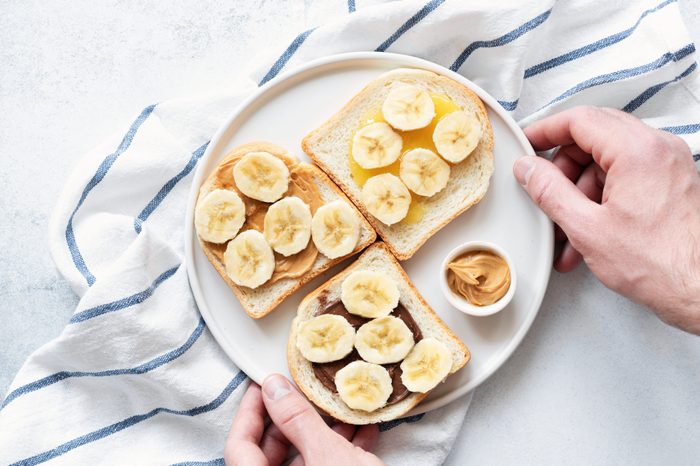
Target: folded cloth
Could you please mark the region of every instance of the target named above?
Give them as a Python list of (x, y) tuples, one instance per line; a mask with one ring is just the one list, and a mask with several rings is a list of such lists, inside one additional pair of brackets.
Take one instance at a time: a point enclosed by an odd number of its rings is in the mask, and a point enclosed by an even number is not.
[[(51, 249), (56, 265), (80, 297), (79, 305), (61, 335), (35, 352), (18, 373), (0, 409), (0, 463), (34, 464), (50, 460), (74, 464), (115, 463), (222, 464), (224, 438), (249, 379), (223, 354), (199, 314), (189, 289), (183, 257), (183, 230), (186, 201), (193, 172), (212, 135), (238, 103), (257, 86), (305, 61), (333, 53), (367, 50), (389, 51), (424, 57), (465, 75), (494, 96), (522, 124), (581, 103), (621, 108), (644, 119), (649, 124), (683, 136), (695, 154), (700, 152), (700, 108), (694, 48), (673, 0), (624, 2), (503, 0), (496, 2), (445, 0), (359, 3), (348, 1), (348, 13), (290, 39), (289, 46), (262, 60), (249, 80), (214, 95), (169, 101), (147, 107), (126, 127), (93, 151), (77, 166), (57, 204), (50, 228)], [(441, 464), (452, 446), (471, 400), (466, 396), (441, 409), (384, 424), (377, 453), (389, 464)]]

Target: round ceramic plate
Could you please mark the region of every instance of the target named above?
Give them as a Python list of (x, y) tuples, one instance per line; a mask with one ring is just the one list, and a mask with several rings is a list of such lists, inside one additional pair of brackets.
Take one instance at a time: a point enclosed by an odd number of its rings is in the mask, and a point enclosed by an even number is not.
[[(504, 363), (524, 337), (539, 309), (549, 278), (552, 260), (553, 232), (551, 223), (531, 202), (512, 176), (512, 164), (520, 155), (535, 154), (520, 129), (493, 97), (465, 78), (440, 66), (418, 58), (396, 54), (364, 52), (336, 55), (314, 61), (274, 79), (260, 88), (238, 108), (213, 138), (195, 174), (189, 199), (186, 223), (186, 262), (190, 284), (201, 313), (213, 335), (230, 358), (258, 384), (269, 374), (276, 372), (288, 375), (286, 352), (289, 328), (301, 299), (349, 263), (340, 264), (314, 280), (287, 299), (270, 314), (259, 320), (249, 318), (231, 291), (207, 260), (196, 240), (192, 220), (199, 186), (229, 150), (240, 144), (255, 140), (264, 140), (280, 145), (304, 160), (309, 160), (299, 147), (303, 137), (330, 117), (370, 81), (386, 71), (400, 67), (423, 68), (446, 76), (474, 90), (485, 103), (493, 127), (495, 143), (495, 170), (488, 193), (479, 204), (465, 212), (436, 234), (409, 260), (402, 264), (422, 295), (439, 315), (470, 349), (472, 355), (469, 364), (434, 390), (412, 413), (420, 413), (441, 407), (478, 386)], [(500, 313), (487, 317), (470, 317), (453, 308), (441, 293), (438, 278), (441, 263), (446, 254), (457, 245), (469, 240), (482, 240), (497, 243), (509, 253), (515, 265), (518, 285), (511, 303)]]

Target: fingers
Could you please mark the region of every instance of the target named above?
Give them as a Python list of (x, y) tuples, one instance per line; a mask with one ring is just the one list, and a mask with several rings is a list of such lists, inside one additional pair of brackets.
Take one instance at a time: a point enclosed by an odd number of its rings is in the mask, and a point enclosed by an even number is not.
[(331, 431), (309, 402), (297, 391), (285, 377), (275, 374), (265, 380), (262, 387), (264, 404), (270, 417), (282, 433), (300, 452), (305, 457), (313, 450), (323, 444)]
[(260, 444), (260, 448), (267, 459), (269, 464), (268, 466), (278, 466), (285, 460), (289, 451), (290, 443), (275, 424), (271, 424), (265, 432)]
[(376, 445), (378, 438), (379, 431), (377, 425), (364, 425), (358, 429), (353, 438), (352, 443), (356, 446), (366, 451), (371, 451)]
[(582, 236), (595, 221), (597, 205), (587, 198), (557, 167), (547, 160), (538, 157), (526, 156), (517, 160), (513, 168), (516, 178), (535, 202), (555, 223), (559, 225), (571, 240), (573, 235), (574, 243), (581, 240), (576, 236)]
[(356, 432), (356, 428), (355, 426), (343, 423), (337, 423), (331, 427), (332, 430), (340, 435), (347, 440), (351, 441)]
[(566, 273), (571, 271), (577, 267), (582, 261), (582, 255), (568, 242), (566, 242), (563, 247), (559, 255), (554, 262), (554, 269), (561, 273)]
[(598, 178), (597, 170), (601, 170), (594, 163), (585, 168), (578, 180), (576, 181), (576, 185), (582, 193), (592, 201), (599, 204), (601, 202), (603, 187)]
[(226, 442), (224, 456), (228, 465), (236, 464), (255, 465), (261, 465), (266, 464), (266, 458), (258, 446), (264, 430), (264, 419), (265, 411), (260, 388), (257, 384), (251, 383), (243, 397), (240, 405), (232, 423)]
[(545, 118), (534, 123), (524, 130), (534, 149), (539, 151), (551, 149), (558, 146), (576, 145), (585, 153), (592, 155), (594, 159), (606, 172), (617, 157), (632, 157), (644, 147), (646, 136), (652, 136), (655, 131), (639, 120), (612, 109), (606, 109), (585, 106), (570, 109)]

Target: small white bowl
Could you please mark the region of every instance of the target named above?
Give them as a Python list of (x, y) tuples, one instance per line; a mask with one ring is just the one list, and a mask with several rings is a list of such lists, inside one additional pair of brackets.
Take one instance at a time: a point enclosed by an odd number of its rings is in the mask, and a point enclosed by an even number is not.
[[(471, 241), (458, 246), (449, 252), (442, 263), (442, 269), (440, 275), (440, 284), (443, 294), (450, 303), (459, 310), (467, 314), (475, 316), (487, 316), (492, 315), (500, 311), (509, 304), (515, 292), (517, 275), (512, 261), (508, 254), (499, 246), (493, 243), (481, 241)], [(493, 252), (503, 258), (509, 267), (511, 280), (509, 289), (501, 299), (491, 305), (483, 306), (476, 306), (470, 303), (463, 297), (453, 292), (448, 285), (447, 274), (447, 267), (450, 262), (457, 257), (465, 253), (476, 250), (481, 250)]]

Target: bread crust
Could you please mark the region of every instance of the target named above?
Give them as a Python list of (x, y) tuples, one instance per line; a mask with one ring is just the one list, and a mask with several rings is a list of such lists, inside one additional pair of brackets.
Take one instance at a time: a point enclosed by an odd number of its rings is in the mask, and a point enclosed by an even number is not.
[[(479, 202), (487, 192), (490, 178), (493, 172), (493, 152), (494, 144), (493, 131), (485, 106), (479, 97), (470, 89), (451, 79), (426, 70), (414, 69), (396, 69), (383, 74), (371, 82), (322, 125), (308, 134), (302, 141), (301, 146), (305, 153), (348, 195), (374, 228), (396, 258), (406, 260), (413, 256), (426, 241), (455, 218)], [(385, 225), (369, 213), (359, 195), (359, 189), (351, 178), (344, 176), (329, 162), (330, 156), (326, 156), (319, 151), (319, 143), (348, 122), (356, 108), (367, 106), (368, 101), (377, 101), (394, 82), (426, 83), (432, 88), (437, 88), (452, 96), (459, 96), (462, 101), (469, 102), (477, 113), (483, 125), (483, 136), (477, 147), (467, 160), (478, 157), (483, 159), (488, 171), (486, 181), (474, 195), (445, 212), (439, 219), (426, 227), (410, 241), (410, 246), (403, 247), (398, 243), (408, 229), (400, 223), (390, 226)], [(346, 147), (342, 152), (334, 153), (333, 157), (342, 157), (346, 161), (349, 156), (350, 137), (348, 135)], [(439, 193), (431, 199), (444, 197)], [(466, 160), (454, 166), (468, 162)]]
[[(227, 276), (224, 265), (217, 258), (207, 242), (203, 241), (197, 236), (200, 246), (211, 264), (236, 296), (244, 310), (249, 316), (255, 319), (261, 318), (273, 311), (279, 304), (305, 284), (331, 267), (366, 248), (376, 240), (376, 233), (364, 217), (356, 207), (325, 173), (313, 165), (305, 164), (312, 170), (315, 184), (324, 186), (335, 194), (336, 198), (332, 199), (324, 199), (324, 203), (330, 202), (337, 199), (342, 199), (355, 209), (360, 217), (361, 231), (360, 239), (356, 247), (350, 254), (334, 259), (328, 259), (320, 253), (311, 268), (303, 276), (296, 278), (285, 278), (278, 282), (288, 281), (293, 283), (275, 297), (261, 310), (254, 309), (252, 299), (249, 295), (244, 288), (237, 285)], [(288, 153), (284, 148), (268, 142), (260, 141), (255, 141), (238, 146), (228, 153), (216, 166), (224, 164), (227, 160), (240, 154), (256, 151), (268, 152), (288, 162), (299, 162), (296, 158)], [(199, 196), (203, 196), (213, 190), (216, 180), (216, 167), (203, 183), (200, 189)], [(254, 290), (263, 292), (277, 284), (266, 283)]]
[[(296, 346), (297, 331), (299, 324), (315, 315), (315, 310), (323, 300), (321, 296), (335, 290), (339, 290), (342, 282), (354, 269), (365, 267), (368, 259), (378, 257), (386, 271), (392, 270), (397, 272), (406, 286), (406, 291), (418, 305), (402, 303), (409, 311), (423, 333), (429, 326), (434, 328), (432, 334), (439, 333), (441, 341), (449, 343), (453, 353), (453, 364), (450, 375), (456, 372), (467, 364), (471, 356), (469, 350), (439, 317), (420, 294), (386, 244), (382, 242), (376, 242), (364, 251), (355, 262), (306, 296), (299, 305), (297, 315), (292, 324), (287, 347), (287, 355), (289, 370), (296, 384), (305, 395), (310, 400), (321, 410), (339, 421), (358, 425), (389, 421), (404, 415), (421, 402), (429, 393), (413, 393), (403, 400), (370, 413), (350, 409), (340, 400), (339, 396), (327, 389), (313, 376), (316, 386), (306, 383), (309, 379), (309, 371), (313, 371), (311, 363), (304, 359)], [(429, 325), (424, 322), (423, 318), (428, 319)]]

